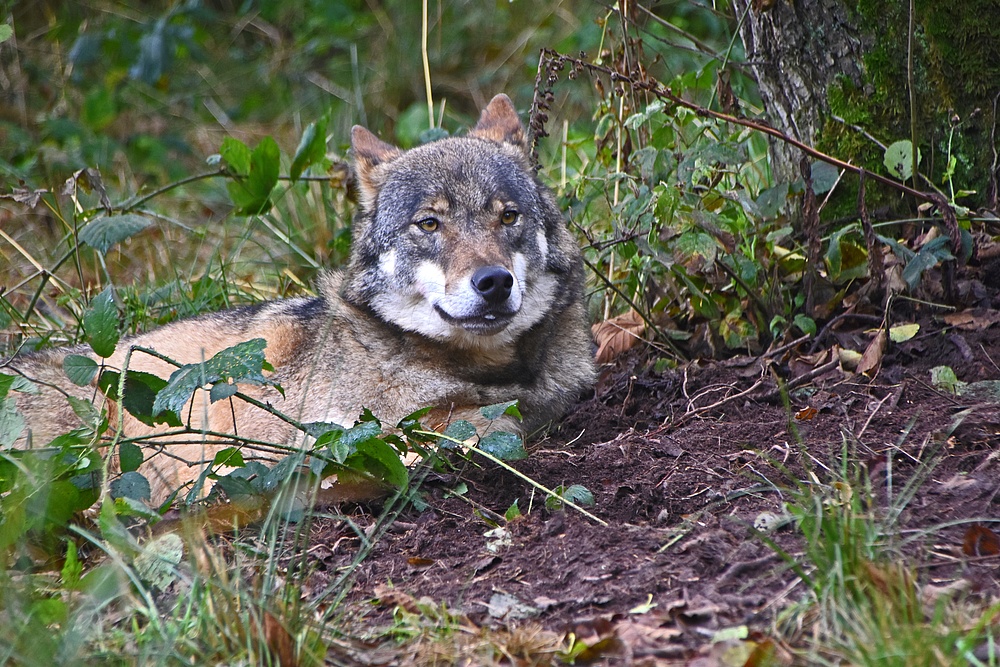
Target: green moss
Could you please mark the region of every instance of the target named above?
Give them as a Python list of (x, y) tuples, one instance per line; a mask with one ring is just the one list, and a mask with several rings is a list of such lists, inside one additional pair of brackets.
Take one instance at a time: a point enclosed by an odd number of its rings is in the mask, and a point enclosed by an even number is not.
[[(979, 193), (969, 204), (980, 205), (993, 157), (988, 135), (993, 123), (993, 97), (1000, 88), (1000, 21), (984, 18), (997, 15), (996, 0), (968, 0), (964, 2), (941, 2), (937, 0), (917, 0), (914, 60), (914, 79), (917, 102), (917, 142), (922, 153), (921, 171), (941, 184), (946, 168), (949, 133), (957, 117), (951, 150), (958, 162), (954, 178), (956, 189), (974, 189)], [(907, 70), (908, 3), (879, 0), (845, 0), (861, 33), (871, 38), (871, 46), (864, 58), (864, 81), (858, 87), (845, 78), (837, 81), (827, 93), (831, 111), (849, 124), (859, 126), (887, 144), (910, 137), (910, 112)], [(884, 173), (881, 150), (858, 132), (833, 119), (825, 125), (817, 147), (873, 171)], [(872, 188), (870, 206), (900, 201), (897, 194)], [(843, 198), (844, 213), (855, 205)]]

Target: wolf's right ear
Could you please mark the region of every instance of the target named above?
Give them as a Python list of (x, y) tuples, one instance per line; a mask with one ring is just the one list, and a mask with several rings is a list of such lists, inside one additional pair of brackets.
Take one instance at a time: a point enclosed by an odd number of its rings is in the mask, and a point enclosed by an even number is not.
[(355, 172), (362, 202), (366, 207), (370, 207), (376, 199), (383, 180), (379, 173), (378, 166), (392, 161), (399, 157), (402, 153), (400, 149), (381, 140), (365, 128), (357, 125), (352, 128), (351, 152), (353, 157)]
[(528, 147), (525, 132), (516, 110), (509, 97), (501, 93), (495, 96), (482, 111), (478, 122), (468, 134), (471, 136), (513, 145), (527, 155)]

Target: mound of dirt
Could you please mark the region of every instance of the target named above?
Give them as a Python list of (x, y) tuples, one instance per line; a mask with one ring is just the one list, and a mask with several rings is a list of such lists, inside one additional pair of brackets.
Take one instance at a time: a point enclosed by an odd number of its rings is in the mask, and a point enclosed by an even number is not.
[[(473, 623), (489, 625), (527, 616), (554, 631), (611, 624), (618, 636), (617, 649), (635, 658), (691, 658), (704, 648), (712, 630), (741, 625), (767, 633), (778, 610), (804, 595), (793, 572), (750, 528), (783, 515), (783, 505), (798, 484), (835, 481), (845, 458), (856, 461), (884, 511), (914, 475), (923, 476), (901, 515), (901, 529), (916, 537), (907, 549), (923, 580), (941, 583), (962, 576), (986, 595), (999, 593), (997, 553), (969, 552), (969, 520), (997, 516), (1000, 499), (1000, 399), (978, 392), (955, 394), (933, 381), (930, 368), (945, 365), (966, 383), (1000, 379), (1000, 348), (994, 326), (980, 322), (949, 327), (928, 320), (916, 337), (889, 348), (874, 379), (847, 373), (827, 354), (791, 349), (767, 358), (695, 363), (657, 374), (648, 356), (633, 354), (605, 368), (594, 394), (579, 404), (555, 432), (529, 446), (532, 455), (515, 467), (548, 488), (578, 484), (592, 491), (596, 501), (590, 509), (606, 526), (572, 510), (548, 510), (543, 496), (518, 477), (480, 459), (459, 472), (468, 490), (457, 496), (454, 476), (429, 478), (424, 487), (426, 510), (408, 510), (376, 545), (358, 571), (351, 597), (358, 602), (378, 597), (376, 588), (387, 583), (415, 598), (427, 596), (464, 612)], [(360, 540), (342, 521), (322, 520), (312, 524), (312, 586), (321, 591), (355, 555)], [(787, 553), (801, 552), (801, 536), (790, 523), (770, 535)], [(854, 332), (837, 335), (861, 351), (870, 335)], [(509, 522), (486, 520), (503, 515), (515, 501), (523, 515)], [(374, 523), (373, 514), (357, 513), (351, 517), (362, 529)], [(627, 612), (646, 604), (647, 614)]]

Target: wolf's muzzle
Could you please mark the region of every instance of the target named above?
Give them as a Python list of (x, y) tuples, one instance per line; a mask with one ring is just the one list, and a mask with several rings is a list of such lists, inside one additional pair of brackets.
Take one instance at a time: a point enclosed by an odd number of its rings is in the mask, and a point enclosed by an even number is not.
[(514, 282), (513, 275), (505, 268), (498, 266), (487, 266), (479, 269), (473, 274), (471, 281), (474, 289), (486, 302), (492, 305), (498, 305), (504, 302), (510, 297)]

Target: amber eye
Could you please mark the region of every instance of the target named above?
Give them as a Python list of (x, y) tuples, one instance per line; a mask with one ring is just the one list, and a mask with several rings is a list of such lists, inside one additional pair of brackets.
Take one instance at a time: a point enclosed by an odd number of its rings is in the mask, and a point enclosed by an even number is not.
[(515, 210), (511, 209), (506, 209), (502, 214), (500, 220), (502, 224), (507, 226), (512, 225), (516, 223), (519, 217), (519, 213)]
[(415, 224), (423, 231), (429, 233), (435, 232), (439, 229), (440, 223), (437, 219), (430, 217), (417, 221)]

